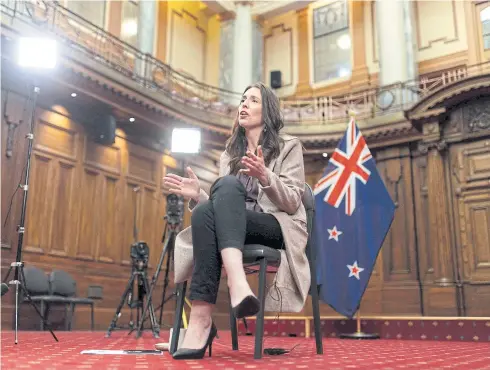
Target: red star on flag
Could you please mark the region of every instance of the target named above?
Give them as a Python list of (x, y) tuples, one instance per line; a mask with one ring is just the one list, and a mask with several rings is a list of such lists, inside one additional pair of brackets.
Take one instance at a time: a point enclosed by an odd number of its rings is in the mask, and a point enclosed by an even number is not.
[(347, 265), (348, 268), (350, 272), (348, 277), (352, 277), (353, 276), (359, 280), (360, 280), (360, 278), (359, 273), (365, 270), (364, 269), (364, 268), (359, 267), (357, 261), (355, 261), (353, 265)]
[(338, 239), (338, 237), (344, 232), (337, 230), (336, 226), (335, 226), (331, 229), (327, 229), (327, 230), (329, 234), (329, 240), (331, 239), (335, 239), (336, 242), (340, 241)]

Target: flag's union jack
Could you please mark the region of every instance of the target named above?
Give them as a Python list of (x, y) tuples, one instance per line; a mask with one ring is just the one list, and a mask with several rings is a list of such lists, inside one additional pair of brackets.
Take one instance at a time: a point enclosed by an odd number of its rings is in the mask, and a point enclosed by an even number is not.
[(319, 180), (314, 189), (315, 196), (328, 188), (325, 196), (324, 201), (338, 209), (344, 199), (345, 201), (345, 213), (350, 216), (354, 211), (356, 207), (356, 181), (359, 180), (365, 185), (371, 173), (364, 165), (372, 156), (363, 136), (355, 124), (354, 117), (349, 122), (345, 138), (346, 140), (337, 148), (329, 160), (329, 164), (333, 165), (332, 170)]

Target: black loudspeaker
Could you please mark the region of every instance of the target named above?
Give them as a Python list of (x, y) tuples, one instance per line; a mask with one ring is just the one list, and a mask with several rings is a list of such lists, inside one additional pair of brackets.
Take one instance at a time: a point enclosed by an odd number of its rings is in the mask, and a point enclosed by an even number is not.
[(270, 80), (271, 88), (276, 89), (282, 87), (282, 75), (281, 71), (277, 70), (275, 70), (270, 72)]
[(106, 145), (111, 145), (115, 143), (116, 131), (116, 118), (112, 114), (108, 113), (101, 113), (101, 114), (94, 116), (93, 129), (94, 141), (101, 144)]

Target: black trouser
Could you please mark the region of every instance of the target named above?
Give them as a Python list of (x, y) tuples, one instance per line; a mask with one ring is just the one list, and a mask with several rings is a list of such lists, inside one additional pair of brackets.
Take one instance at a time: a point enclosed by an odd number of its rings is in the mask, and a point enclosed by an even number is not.
[(283, 238), (280, 226), (275, 217), (270, 214), (251, 211), (247, 210), (245, 204), (246, 190), (236, 177), (229, 175), (219, 179), (213, 184), (209, 200), (200, 204), (193, 210), (191, 219), (194, 261), (194, 266), (190, 291), (190, 299), (204, 301), (212, 304), (216, 303), (222, 267), (221, 250), (228, 248), (236, 248), (243, 251), (245, 244), (262, 244), (272, 248), (279, 249), (283, 247)]

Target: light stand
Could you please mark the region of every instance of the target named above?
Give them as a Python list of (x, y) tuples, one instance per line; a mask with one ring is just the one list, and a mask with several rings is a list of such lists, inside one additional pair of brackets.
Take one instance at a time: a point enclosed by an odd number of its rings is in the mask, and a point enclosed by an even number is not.
[(21, 260), (24, 235), (25, 231), (25, 220), (29, 183), (32, 147), (33, 147), (35, 115), (37, 97), (40, 92), (40, 88), (35, 85), (33, 90), (34, 94), (32, 110), (30, 120), (30, 128), (29, 133), (25, 136), (28, 140), (27, 160), (25, 168), (25, 183), (19, 186), (24, 190), (22, 204), (20, 222), (17, 229), (18, 235), (18, 243), (16, 257), (16, 262), (12, 262), (4, 280), (6, 282), (13, 268), (14, 270), (14, 279), (8, 282), (11, 285), (15, 285), (15, 344), (18, 344), (18, 327), (19, 305), (19, 290), (23, 293), (28, 302), (32, 305), (44, 324), (49, 330), (54, 339), (58, 342), (57, 338), (32, 300), (25, 286), (24, 264)]
[[(168, 297), (166, 297), (166, 291), (169, 284), (169, 273), (173, 258), (175, 241), (178, 232), (182, 224), (184, 211), (183, 204), (178, 196), (170, 193), (167, 197), (167, 212), (165, 218), (167, 222), (162, 238), (162, 243), (165, 242), (155, 273), (152, 280), (151, 287), (148, 293), (145, 307), (139, 323), (136, 338), (140, 337), (147, 310), (150, 309), (150, 319), (152, 310), (151, 301), (153, 290), (157, 283), (158, 279), (165, 256), (167, 256), (161, 305), (156, 309), (160, 309), (159, 325), (162, 325), (164, 306), (168, 301), (177, 295), (176, 290)], [(174, 128), (172, 132), (171, 145), (171, 153), (192, 154), (198, 153), (201, 147), (201, 130), (193, 128)], [(185, 157), (182, 160), (182, 176), (185, 176)], [(165, 237), (168, 231), (168, 238)]]

